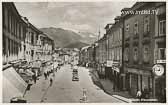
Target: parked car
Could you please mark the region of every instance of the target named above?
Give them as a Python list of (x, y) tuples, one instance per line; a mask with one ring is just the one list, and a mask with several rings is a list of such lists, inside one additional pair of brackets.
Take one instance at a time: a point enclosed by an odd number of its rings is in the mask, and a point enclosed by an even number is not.
[(79, 80), (78, 76), (74, 76), (72, 79), (72, 81), (79, 81)]

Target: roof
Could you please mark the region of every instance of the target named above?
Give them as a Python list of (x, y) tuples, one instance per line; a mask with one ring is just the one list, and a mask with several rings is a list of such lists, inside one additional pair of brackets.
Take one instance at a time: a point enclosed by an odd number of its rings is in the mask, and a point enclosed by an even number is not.
[[(137, 2), (130, 8), (124, 8), (120, 11), (127, 11), (132, 10), (132, 11), (136, 10), (145, 5), (150, 3), (154, 3), (152, 2)], [(122, 18), (123, 17), (130, 15), (131, 14), (122, 14)]]
[(36, 31), (37, 32), (41, 34), (42, 33), (44, 32), (41, 31), (33, 25), (34, 24), (29, 23), (30, 27)]
[(20, 21), (26, 25), (26, 23), (22, 18), (22, 17), (19, 13), (14, 3), (12, 2), (2, 2), (2, 6), (5, 7), (3, 6), (11, 8), (10, 10), (14, 13), (15, 13), (15, 16), (20, 19), (18, 20)]
[(105, 27), (104, 29), (108, 29), (110, 25), (113, 25), (113, 23), (108, 23)]
[(84, 48), (83, 46), (81, 50), (87, 49), (91, 46), (85, 46)]

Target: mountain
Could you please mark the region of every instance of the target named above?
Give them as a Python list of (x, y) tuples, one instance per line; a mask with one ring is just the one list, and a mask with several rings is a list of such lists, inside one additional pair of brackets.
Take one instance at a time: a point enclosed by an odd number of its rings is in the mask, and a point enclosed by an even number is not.
[(83, 33), (79, 32), (75, 32), (70, 30), (66, 30), (61, 28), (57, 28), (51, 27), (49, 28), (41, 28), (40, 30), (45, 33), (54, 40), (55, 46), (58, 47), (72, 47), (76, 48), (77, 46), (77, 48), (81, 46), (82, 48), (85, 44), (86, 45), (90, 44), (94, 42), (96, 37), (91, 36), (91, 33), (87, 33), (81, 32)]
[(82, 42), (75, 42), (70, 44), (64, 47), (67, 48), (79, 48), (90, 45)]

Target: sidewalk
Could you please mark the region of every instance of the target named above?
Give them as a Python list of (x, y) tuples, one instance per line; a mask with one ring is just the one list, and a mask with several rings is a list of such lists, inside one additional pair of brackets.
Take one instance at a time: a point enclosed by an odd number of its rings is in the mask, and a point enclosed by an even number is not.
[(40, 75), (39, 80), (37, 80), (36, 84), (33, 84), (30, 89), (31, 90), (27, 91), (24, 98), (27, 100), (27, 103), (40, 103), (40, 102), (42, 99), (42, 97), (45, 91), (49, 85), (49, 81), (48, 83), (49, 80), (45, 80), (43, 76), (41, 76)]
[[(94, 77), (91, 78), (96, 78), (99, 82), (103, 88), (102, 89), (108, 94), (116, 98), (128, 103), (135, 102), (135, 103), (140, 101), (138, 100), (140, 99), (135, 98), (128, 93), (128, 91), (114, 91), (113, 86), (114, 85), (113, 82), (108, 79), (100, 79), (97, 73), (97, 71), (92, 68), (89, 68), (90, 71)], [(157, 99), (142, 99), (142, 102), (145, 102), (143, 103), (148, 102), (157, 102)]]

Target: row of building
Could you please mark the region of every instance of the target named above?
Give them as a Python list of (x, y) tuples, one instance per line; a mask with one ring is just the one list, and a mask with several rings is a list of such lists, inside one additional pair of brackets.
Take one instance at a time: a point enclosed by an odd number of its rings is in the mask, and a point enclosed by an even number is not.
[[(106, 32), (103, 37), (91, 45), (81, 49), (80, 54), (80, 63), (84, 64), (88, 63), (90, 67), (95, 67), (100, 77), (104, 77), (108, 78), (114, 82), (117, 90), (125, 91), (125, 90), (129, 91), (132, 96), (136, 96), (136, 91), (147, 89), (149, 93), (149, 98), (160, 98), (165, 99), (166, 79), (166, 62), (165, 64), (166, 56), (166, 2), (137, 2), (130, 8), (125, 8), (121, 10), (121, 15), (114, 18), (115, 22), (107, 24), (105, 27)], [(153, 66), (155, 65), (159, 65), (159, 69), (161, 69), (157, 71)]]
[(7, 103), (11, 102), (12, 99), (18, 97), (23, 98), (26, 93), (28, 85), (33, 76), (32, 75), (40, 76), (38, 75), (42, 72), (41, 65), (43, 62), (47, 62), (53, 59), (52, 55), (54, 48), (54, 41), (44, 33), (41, 31), (31, 23), (29, 21), (26, 17), (21, 16), (17, 10), (13, 2), (2, 2), (2, 32), (2, 48), (3, 56), (2, 54), (3, 67), (2, 65), (3, 71), (3, 102), (7, 102)]
[(51, 55), (52, 51), (54, 48), (54, 41), (44, 33), (41, 31), (31, 23), (29, 22), (27, 18), (20, 15), (17, 10), (13, 2), (3, 2), (2, 5), (2, 9), (3, 29), (3, 40), (2, 38), (3, 44), (3, 65), (8, 64), (12, 62), (18, 61), (25, 60), (28, 62), (32, 62), (40, 59), (41, 60), (47, 60), (51, 59)]

